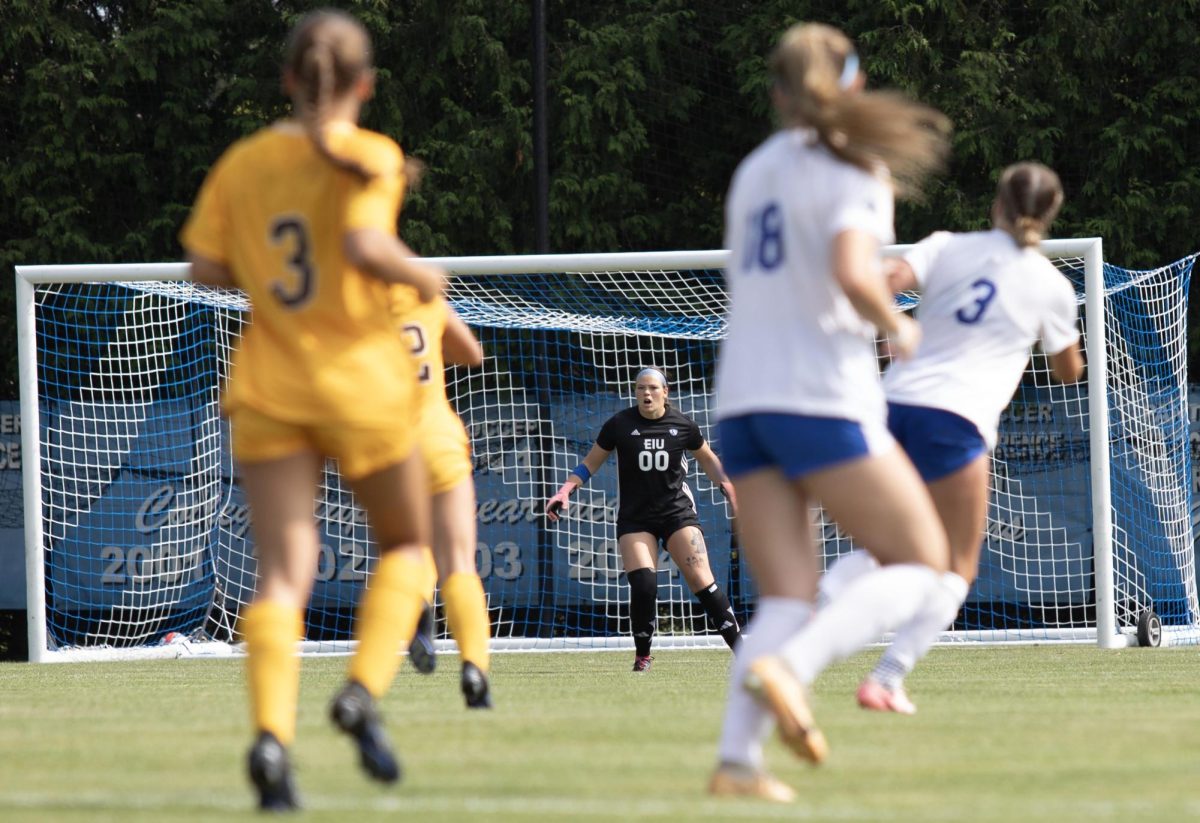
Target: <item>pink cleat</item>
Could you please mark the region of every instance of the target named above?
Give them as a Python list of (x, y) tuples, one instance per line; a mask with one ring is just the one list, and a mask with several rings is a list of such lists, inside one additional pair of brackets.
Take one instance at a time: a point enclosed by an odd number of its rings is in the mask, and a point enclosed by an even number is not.
[(645, 656), (635, 656), (635, 661), (633, 665), (632, 671), (636, 673), (645, 673), (650, 671), (653, 659), (652, 656), (647, 655)]
[(912, 715), (916, 713), (917, 709), (907, 695), (902, 685), (898, 685), (894, 688), (889, 688), (869, 677), (861, 683), (856, 695), (858, 704), (865, 709), (876, 711), (892, 712), (905, 715)]

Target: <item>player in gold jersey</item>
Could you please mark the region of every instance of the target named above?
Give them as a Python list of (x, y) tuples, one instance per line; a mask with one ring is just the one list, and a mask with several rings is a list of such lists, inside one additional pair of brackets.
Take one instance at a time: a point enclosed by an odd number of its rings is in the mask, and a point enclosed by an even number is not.
[(362, 765), (372, 777), (389, 783), (399, 778), (399, 766), (383, 731), (375, 705), (394, 677), (400, 647), (411, 636), (423, 606), (422, 551), (430, 532), (426, 472), (414, 445), (418, 409), (415, 367), (394, 329), (389, 308), (390, 284), (409, 283), (425, 301), (437, 297), (444, 283), (441, 270), (418, 261), (395, 234), (404, 187), (404, 155), (391, 139), (356, 126), (360, 109), (373, 91), (369, 36), (358, 22), (341, 12), (321, 11), (303, 17), (291, 34), (283, 75), (284, 88), (293, 100), (295, 114), (230, 146), (210, 171), (181, 236), (196, 283), (243, 289), (250, 299), (252, 320), (236, 353), (224, 397), (243, 485), (252, 511), (259, 579), (256, 595), (240, 616), (256, 739), (249, 754), (249, 771), (263, 810), (286, 811), (299, 807), (287, 751), (295, 736), (299, 673), (295, 644), (301, 636), (319, 550), (312, 506), (324, 460), (334, 458), (369, 518), (381, 556), (356, 618), (357, 651), (350, 664), (348, 684), (333, 701), (333, 720), (357, 742)]
[[(450, 631), (457, 643), (462, 661), (460, 684), (468, 708), (491, 708), (488, 678), (490, 625), (485, 595), (476, 567), (476, 502), (467, 432), (448, 400), (445, 388), (445, 364), (476, 366), (482, 364), (483, 352), (472, 332), (443, 299), (420, 303), (413, 288), (398, 286), (393, 289), (393, 314), (416, 360), (421, 397), (418, 442), (429, 473), (432, 500), (434, 565), (427, 574), (426, 591), (432, 603), (435, 582), (439, 581)], [(422, 633), (432, 629), (431, 618), (419, 629), (410, 646), (410, 656), (419, 670), (432, 671), (434, 660), (430, 639)]]

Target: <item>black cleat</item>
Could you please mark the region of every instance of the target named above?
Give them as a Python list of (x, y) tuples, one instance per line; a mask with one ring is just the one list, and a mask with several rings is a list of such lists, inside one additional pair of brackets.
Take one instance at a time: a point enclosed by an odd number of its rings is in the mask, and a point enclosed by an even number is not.
[(434, 672), (437, 662), (436, 650), (433, 635), (435, 622), (434, 609), (432, 605), (427, 603), (423, 610), (408, 650), (409, 659), (415, 670), (422, 674), (430, 674)]
[(492, 703), (488, 678), (474, 663), (464, 662), (462, 666), (461, 681), (461, 688), (467, 707), (474, 709), (492, 709)]
[(259, 807), (260, 811), (283, 813), (299, 810), (301, 806), (294, 783), (287, 750), (271, 732), (262, 732), (250, 750), (248, 758), (248, 770), (250, 778), (259, 794)]
[(370, 777), (383, 783), (394, 783), (400, 779), (401, 768), (383, 728), (374, 700), (362, 685), (350, 680), (335, 697), (330, 708), (330, 715), (335, 726), (353, 738), (359, 749), (361, 765)]

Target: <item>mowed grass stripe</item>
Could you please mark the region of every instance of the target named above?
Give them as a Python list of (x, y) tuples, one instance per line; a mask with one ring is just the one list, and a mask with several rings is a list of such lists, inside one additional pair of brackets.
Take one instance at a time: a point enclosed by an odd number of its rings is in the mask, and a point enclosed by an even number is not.
[[(1200, 771), (1200, 651), (1188, 649), (1102, 651), (1088, 645), (936, 649), (909, 682), (920, 712), (912, 718), (866, 713), (854, 705), (853, 691), (877, 651), (830, 669), (817, 685), (813, 704), (834, 752), (828, 764), (816, 770), (795, 761), (775, 742), (767, 748), (771, 769), (800, 791), (801, 801), (792, 807), (711, 800), (702, 791), (714, 760), (730, 656), (719, 651), (658, 651), (652, 673), (634, 676), (625, 655), (612, 653), (506, 654), (494, 656), (495, 711), (464, 710), (457, 686), (458, 658), (444, 655), (431, 678), (404, 671), (383, 703), (389, 728), (406, 764), (406, 779), (399, 788), (380, 788), (361, 777), (350, 744), (330, 729), (325, 705), (344, 677), (346, 658), (304, 660), (299, 737), (293, 753), (310, 820), (391, 819), (406, 812), (425, 820), (635, 819), (995, 820), (1182, 819), (1200, 815), (1194, 784)], [(242, 664), (234, 659), (0, 667), (0, 820), (162, 820), (255, 819), (243, 767), (249, 733)]]

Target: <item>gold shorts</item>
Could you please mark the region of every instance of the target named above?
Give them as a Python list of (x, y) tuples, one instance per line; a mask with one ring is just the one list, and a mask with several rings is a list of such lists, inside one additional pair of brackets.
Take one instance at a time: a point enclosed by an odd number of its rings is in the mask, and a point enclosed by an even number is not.
[(420, 427), (418, 441), (429, 474), (431, 494), (436, 495), (449, 491), (471, 477), (473, 469), (471, 462), (467, 433), (459, 418), (451, 412), (448, 416), (440, 413), (430, 420), (425, 420)]
[(279, 420), (245, 406), (240, 406), (230, 412), (233, 457), (243, 463), (267, 462), (305, 451), (312, 451), (337, 460), (341, 475), (348, 480), (362, 478), (405, 460), (412, 454), (415, 443), (414, 427), (394, 423), (383, 426), (336, 424), (321, 425), (292, 423)]

